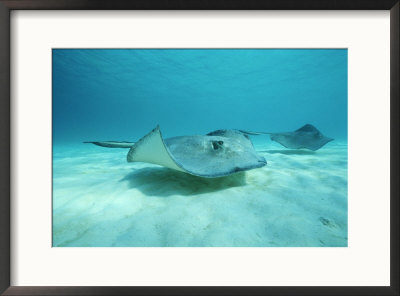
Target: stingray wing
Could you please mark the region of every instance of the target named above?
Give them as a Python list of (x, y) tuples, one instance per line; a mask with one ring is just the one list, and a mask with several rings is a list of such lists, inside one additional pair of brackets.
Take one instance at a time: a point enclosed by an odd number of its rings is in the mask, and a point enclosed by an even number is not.
[(315, 151), (319, 149), (329, 142), (333, 140), (332, 138), (328, 138), (328, 137), (323, 136), (317, 140), (311, 141), (310, 140), (308, 144), (307, 142), (307, 147), (303, 147), (309, 149), (313, 151)]
[(159, 126), (158, 126), (148, 134), (139, 140), (129, 151), (127, 157), (127, 162), (144, 162), (156, 164), (176, 170), (185, 172), (185, 170), (178, 165), (172, 156), (169, 152), (163, 140)]

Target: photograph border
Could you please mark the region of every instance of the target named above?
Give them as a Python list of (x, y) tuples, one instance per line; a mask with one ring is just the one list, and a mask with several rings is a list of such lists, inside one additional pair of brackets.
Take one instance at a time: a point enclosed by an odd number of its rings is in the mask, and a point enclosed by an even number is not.
[[(137, 1), (111, 0), (14, 0), (8, 1), (0, 0), (0, 152), (0, 181), (1, 196), (0, 201), (0, 291), (1, 295), (381, 295), (399, 295), (399, 191), (399, 48), (399, 0), (296, 0), (273, 0), (260, 2), (256, 0), (244, 1), (225, 1), (221, 0), (211, 1), (187, 0), (141, 0)], [(133, 287), (89, 286), (10, 286), (10, 169), (10, 152), (10, 13), (14, 10), (122, 10), (120, 9), (141, 10), (296, 10), (390, 10), (390, 146), (390, 282), (390, 286), (355, 286), (349, 287), (309, 286), (263, 286), (259, 287), (243, 286), (199, 287), (167, 286), (148, 287), (138, 286)]]

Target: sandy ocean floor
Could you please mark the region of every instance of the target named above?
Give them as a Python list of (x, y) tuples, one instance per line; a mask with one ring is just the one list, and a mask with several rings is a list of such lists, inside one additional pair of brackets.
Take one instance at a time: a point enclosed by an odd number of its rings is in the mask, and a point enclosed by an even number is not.
[(304, 150), (289, 150), (273, 142), (255, 146), (268, 162), (267, 166), (226, 177), (211, 179), (197, 177), (158, 166), (142, 163), (126, 163), (127, 149), (109, 149), (88, 144), (76, 146), (54, 146), (53, 155), (53, 247), (347, 247), (347, 142), (334, 141), (315, 152)]

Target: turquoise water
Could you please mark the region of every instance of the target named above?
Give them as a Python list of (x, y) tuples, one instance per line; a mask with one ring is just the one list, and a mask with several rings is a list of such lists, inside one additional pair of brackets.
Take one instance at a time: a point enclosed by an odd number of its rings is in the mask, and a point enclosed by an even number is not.
[[(53, 49), (53, 247), (109, 247), (113, 246), (130, 247), (222, 247), (347, 247), (347, 50), (343, 49), (137, 49)], [(251, 137), (258, 154), (266, 158), (267, 166), (219, 178), (201, 178), (155, 165), (140, 162), (130, 163), (126, 161), (127, 150), (118, 148), (111, 149), (82, 143), (86, 141), (137, 141), (159, 124), (164, 137), (203, 134), (219, 129), (237, 129), (262, 132), (283, 132), (294, 131), (307, 123), (314, 125), (325, 135), (335, 139), (315, 152), (304, 149), (288, 149), (264, 135)]]

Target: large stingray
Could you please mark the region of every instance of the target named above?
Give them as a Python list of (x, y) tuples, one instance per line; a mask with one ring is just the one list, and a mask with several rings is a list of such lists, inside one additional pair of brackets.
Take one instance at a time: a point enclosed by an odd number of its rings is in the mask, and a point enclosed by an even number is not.
[(130, 148), (127, 157), (127, 162), (143, 162), (152, 163), (197, 176), (211, 178), (225, 176), (235, 173), (265, 166), (267, 161), (262, 157), (258, 155), (246, 134), (236, 130), (218, 130), (205, 135), (182, 136), (163, 139), (159, 126), (158, 126), (137, 142), (117, 142), (113, 141), (101, 142), (89, 142), (100, 146), (114, 148)]
[(271, 140), (275, 141), (287, 148), (294, 149), (301, 149), (303, 148), (315, 151), (319, 149), (327, 143), (335, 139), (326, 137), (316, 128), (312, 124), (307, 124), (293, 132), (269, 133), (257, 133), (247, 132), (250, 134), (270, 134)]

